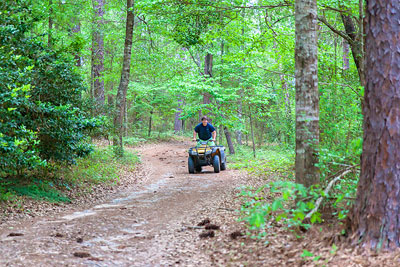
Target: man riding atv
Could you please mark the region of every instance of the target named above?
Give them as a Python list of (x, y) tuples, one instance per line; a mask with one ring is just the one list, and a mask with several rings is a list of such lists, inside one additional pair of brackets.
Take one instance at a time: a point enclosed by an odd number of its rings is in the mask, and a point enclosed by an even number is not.
[(216, 131), (214, 127), (209, 123), (208, 122), (208, 118), (204, 115), (201, 119), (202, 122), (197, 125), (194, 129), (193, 136), (193, 141), (196, 141), (196, 136), (198, 132), (199, 138), (198, 146), (203, 142), (207, 141), (207, 145), (210, 146), (215, 146), (216, 135)]
[(189, 152), (188, 163), (188, 169), (189, 173), (202, 172), (202, 166), (208, 166), (210, 165), (214, 167), (214, 172), (218, 173), (222, 170), (226, 170), (226, 162), (225, 149), (222, 145), (216, 146), (215, 143), (216, 135), (216, 131), (214, 127), (208, 122), (208, 118), (204, 116), (201, 120), (203, 122), (199, 124), (194, 128), (193, 137), (193, 141), (197, 141), (196, 139), (196, 135), (199, 134), (199, 139), (196, 147), (189, 148), (188, 154)]

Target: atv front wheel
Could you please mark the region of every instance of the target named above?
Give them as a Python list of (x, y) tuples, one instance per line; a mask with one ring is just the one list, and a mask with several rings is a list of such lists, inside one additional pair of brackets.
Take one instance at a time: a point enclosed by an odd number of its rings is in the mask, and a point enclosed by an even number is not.
[(219, 173), (220, 171), (220, 159), (218, 155), (215, 155), (213, 158), (213, 163), (214, 171), (215, 173)]
[(188, 159), (188, 169), (189, 173), (193, 174), (195, 172), (195, 168), (194, 159), (193, 161), (192, 157), (189, 156)]

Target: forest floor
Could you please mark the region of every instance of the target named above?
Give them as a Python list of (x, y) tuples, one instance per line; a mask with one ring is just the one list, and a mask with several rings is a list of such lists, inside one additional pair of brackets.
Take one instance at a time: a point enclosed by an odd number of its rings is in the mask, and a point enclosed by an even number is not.
[(141, 156), (142, 163), (139, 172), (131, 173), (126, 171), (126, 177), (121, 179), (124, 185), (121, 190), (103, 194), (97, 199), (96, 194), (84, 204), (64, 206), (60, 209), (58, 204), (49, 204), (42, 214), (27, 218), (12, 218), (0, 224), (0, 266), (178, 266), (355, 266), (400, 266), (400, 251), (378, 254), (350, 246), (335, 239), (335, 233), (329, 225), (316, 226), (301, 238), (297, 238), (291, 233), (276, 225), (269, 228), (267, 236), (261, 239), (253, 239), (246, 235), (247, 227), (242, 223), (237, 221), (241, 200), (237, 195), (241, 185), (258, 185), (266, 182), (262, 179), (250, 176), (243, 172), (228, 169), (217, 174), (213, 172), (211, 167), (204, 167), (202, 173), (187, 174), (187, 148), (192, 144), (184, 141), (174, 141), (169, 143), (148, 144), (135, 148)]

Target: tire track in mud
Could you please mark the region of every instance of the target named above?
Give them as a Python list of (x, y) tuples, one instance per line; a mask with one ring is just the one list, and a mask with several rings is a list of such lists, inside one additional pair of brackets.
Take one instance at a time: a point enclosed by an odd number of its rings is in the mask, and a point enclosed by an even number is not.
[[(0, 229), (0, 266), (133, 266), (198, 265), (207, 266), (211, 265), (209, 257), (198, 250), (199, 232), (187, 230), (187, 226), (203, 220), (202, 214), (208, 207), (218, 205), (218, 198), (227, 190), (234, 187), (238, 180), (235, 171), (228, 170), (214, 175), (212, 167), (205, 167), (201, 174), (187, 174), (187, 149), (191, 143), (175, 142), (173, 143), (150, 144), (137, 148), (142, 159), (145, 176), (135, 190), (123, 193), (108, 202), (94, 206), (89, 209), (60, 214), (55, 216), (38, 218), (31, 223), (26, 223), (11, 229)], [(10, 233), (18, 233), (23, 235), (13, 237)]]

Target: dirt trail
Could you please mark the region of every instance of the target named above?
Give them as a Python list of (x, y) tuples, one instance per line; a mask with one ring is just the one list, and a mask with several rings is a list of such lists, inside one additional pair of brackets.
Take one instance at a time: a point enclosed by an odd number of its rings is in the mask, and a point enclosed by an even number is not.
[(215, 175), (210, 167), (203, 168), (203, 173), (189, 175), (187, 171), (187, 150), (189, 143), (177, 142), (166, 144), (150, 144), (139, 148), (146, 175), (136, 189), (123, 193), (106, 203), (83, 210), (38, 218), (31, 222), (22, 224), (10, 229), (0, 229), (0, 266), (137, 266), (194, 265), (207, 266), (211, 265), (210, 256), (203, 254), (199, 248), (202, 241), (199, 237), (201, 229), (191, 230), (190, 226), (195, 225), (203, 219), (208, 209), (218, 206), (224, 193), (233, 188), (240, 182), (236, 171), (228, 170)]

